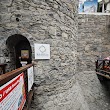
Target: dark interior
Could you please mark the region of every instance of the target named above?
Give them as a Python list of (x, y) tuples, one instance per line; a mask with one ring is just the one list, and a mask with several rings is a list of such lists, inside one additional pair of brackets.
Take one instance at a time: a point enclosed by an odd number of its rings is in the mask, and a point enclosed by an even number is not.
[[(23, 61), (27, 61), (27, 65), (28, 64), (32, 62), (32, 52), (30, 44), (26, 37), (23, 36), (18, 34), (14, 34), (16, 35), (13, 35), (8, 38), (6, 43), (7, 43), (8, 48), (12, 51), (13, 50), (11, 48), (15, 49), (14, 50), (14, 53), (15, 55), (12, 56), (15, 58), (12, 58), (16, 60), (14, 61), (16, 66), (16, 68), (18, 68), (22, 66), (20, 62), (20, 60)], [(21, 50), (28, 50), (29, 52), (29, 58), (27, 59), (20, 59), (21, 55)], [(12, 53), (13, 53), (13, 52), (10, 52)]]

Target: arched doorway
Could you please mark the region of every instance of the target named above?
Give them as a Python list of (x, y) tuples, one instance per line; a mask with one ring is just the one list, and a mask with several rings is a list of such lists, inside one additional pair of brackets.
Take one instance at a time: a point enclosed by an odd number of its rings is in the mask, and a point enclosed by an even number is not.
[(9, 48), (10, 54), (10, 58), (11, 62), (10, 60), (11, 63), (12, 61), (15, 66), (15, 68), (18, 68), (22, 66), (21, 63), (21, 61), (27, 61), (27, 65), (28, 64), (32, 62), (32, 52), (30, 44), (27, 38), (19, 34), (14, 34), (16, 35), (13, 35), (9, 37), (8, 38), (6, 42), (7, 47)]

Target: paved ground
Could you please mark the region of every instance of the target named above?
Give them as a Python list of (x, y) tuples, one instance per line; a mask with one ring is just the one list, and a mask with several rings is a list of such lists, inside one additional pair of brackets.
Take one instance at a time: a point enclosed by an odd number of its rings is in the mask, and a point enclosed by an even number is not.
[[(77, 74), (78, 76), (77, 76), (77, 80), (78, 80), (80, 85), (82, 89), (82, 93), (84, 94), (87, 104), (88, 102), (89, 110), (110, 110), (110, 81), (106, 80), (108, 81), (99, 81), (99, 80), (96, 75), (95, 71), (85, 71), (82, 75), (82, 72)], [(30, 110), (36, 110), (38, 109), (34, 107), (38, 105), (36, 105), (33, 103), (32, 102)], [(82, 77), (78, 77), (80, 75)]]

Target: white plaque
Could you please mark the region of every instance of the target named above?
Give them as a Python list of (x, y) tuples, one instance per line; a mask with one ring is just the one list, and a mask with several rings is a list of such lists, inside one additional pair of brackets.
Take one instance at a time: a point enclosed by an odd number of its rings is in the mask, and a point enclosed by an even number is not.
[(35, 59), (50, 59), (50, 44), (34, 44), (35, 50)]
[(28, 93), (30, 91), (33, 85), (34, 81), (34, 76), (33, 69), (33, 65), (32, 67), (28, 68), (27, 72), (28, 70)]

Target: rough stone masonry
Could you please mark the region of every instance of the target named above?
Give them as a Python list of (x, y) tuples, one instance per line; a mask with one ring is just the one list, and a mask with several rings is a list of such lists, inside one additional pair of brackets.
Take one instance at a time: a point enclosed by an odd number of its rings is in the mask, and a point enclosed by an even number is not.
[[(80, 39), (78, 32), (78, 12), (77, 14), (78, 0), (0, 0), (0, 53), (0, 57), (5, 63), (9, 58), (12, 59), (13, 48), (11, 52), (9, 51), (6, 45), (6, 41), (10, 35), (18, 34), (22, 35), (28, 39), (31, 45), (32, 51), (33, 59), (35, 63), (34, 71), (35, 75), (35, 83), (38, 87), (35, 87), (34, 101), (32, 103), (30, 110), (105, 110), (109, 110), (109, 104), (105, 94), (102, 87), (97, 78), (95, 74), (94, 67), (92, 71), (88, 71), (87, 68), (84, 68), (85, 71), (79, 71), (80, 68), (78, 67), (79, 61), (78, 59), (79, 55), (83, 53), (83, 50), (79, 51), (79, 45), (78, 41), (82, 41), (82, 36)], [(51, 48), (51, 56), (50, 60), (37, 60), (39, 61), (34, 60), (34, 43), (45, 43), (50, 44)], [(15, 63), (11, 60), (8, 64), (9, 68), (6, 69), (8, 70), (13, 67)], [(92, 91), (96, 91), (93, 97)], [(90, 49), (87, 46), (86, 49)], [(94, 60), (96, 59), (91, 56)], [(92, 65), (93, 67), (93, 62)]]
[(110, 16), (108, 15), (102, 15), (96, 14), (98, 15), (86, 14), (81, 14), (79, 15), (78, 16), (78, 38), (77, 53), (78, 51), (77, 58), (77, 72), (76, 77), (82, 89), (82, 92), (86, 95), (84, 95), (87, 102), (90, 110), (109, 110), (110, 108), (110, 82), (106, 82), (101, 84), (97, 78), (97, 77), (95, 74), (95, 62), (100, 55), (102, 58), (106, 57), (110, 55), (110, 26), (109, 28), (110, 22)]

